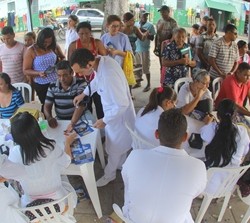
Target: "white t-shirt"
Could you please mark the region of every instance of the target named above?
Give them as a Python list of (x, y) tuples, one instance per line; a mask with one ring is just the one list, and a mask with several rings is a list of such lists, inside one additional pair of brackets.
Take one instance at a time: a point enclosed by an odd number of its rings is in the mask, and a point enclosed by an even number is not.
[[(22, 203), (22, 206), (26, 206), (26, 205), (34, 200), (42, 198), (60, 199), (68, 193), (62, 185), (61, 174), (69, 165), (71, 161), (70, 157), (64, 152), (64, 150), (55, 145), (55, 147), (53, 151), (46, 149), (45, 150), (47, 156), (29, 165), (23, 165), (19, 146), (16, 146), (10, 149), (9, 160), (16, 164), (19, 164), (20, 166), (15, 165), (12, 169), (8, 168), (0, 169), (0, 175), (2, 175), (6, 178), (14, 179), (19, 181), (24, 191), (24, 194), (21, 199)], [(11, 178), (16, 173), (18, 177)]]
[(130, 154), (123, 166), (122, 173), (125, 188), (123, 212), (125, 216), (134, 222), (153, 223), (151, 222), (168, 223), (189, 223), (193, 222), (190, 212), (193, 199), (201, 193), (205, 189), (207, 178), (205, 164), (201, 161), (188, 155), (184, 150), (175, 149), (161, 146), (148, 150), (133, 150)]
[[(176, 107), (179, 108), (183, 107), (184, 106), (194, 100), (194, 96), (192, 94), (190, 90), (190, 86), (189, 83), (186, 83), (181, 86), (181, 87), (177, 97), (177, 102)], [(207, 89), (206, 91), (201, 98), (201, 100), (209, 99), (213, 100), (212, 97), (211, 92)]]
[[(236, 139), (237, 149), (235, 154), (233, 154), (231, 162), (226, 166), (239, 166), (242, 162), (242, 158), (248, 153), (249, 149), (249, 145), (250, 141), (249, 136), (247, 130), (244, 126), (238, 125), (236, 125), (236, 126), (238, 133), (236, 136)], [(215, 132), (217, 124), (216, 122), (213, 122), (209, 124), (202, 127), (200, 131), (201, 137), (208, 145), (211, 142), (215, 135)]]
[[(238, 132), (236, 139), (237, 149), (235, 154), (233, 154), (231, 162), (226, 166), (225, 167), (241, 166), (240, 165), (243, 160), (242, 160), (244, 156), (248, 153), (250, 140), (248, 135), (247, 130), (244, 126), (236, 125)], [(208, 194), (209, 193), (213, 194), (222, 182), (227, 175), (227, 173), (222, 173), (218, 174), (215, 174), (210, 180), (205, 190)], [(200, 131), (202, 139), (209, 144), (212, 140), (214, 138), (216, 126), (217, 126), (217, 123), (213, 122), (209, 124), (202, 127)]]
[[(142, 116), (141, 115), (145, 107), (142, 108), (138, 111), (135, 122), (135, 130), (141, 138), (142, 138), (153, 145), (158, 146), (160, 145), (159, 139), (156, 139), (155, 136), (155, 132), (158, 128), (158, 124), (159, 118), (163, 111), (162, 107), (158, 106), (156, 110), (148, 112)], [(152, 149), (147, 145), (145, 145), (144, 149)]]
[(79, 40), (79, 37), (75, 29), (67, 29), (65, 35), (65, 51), (67, 51), (69, 46), (72, 42), (77, 40), (78, 38)]

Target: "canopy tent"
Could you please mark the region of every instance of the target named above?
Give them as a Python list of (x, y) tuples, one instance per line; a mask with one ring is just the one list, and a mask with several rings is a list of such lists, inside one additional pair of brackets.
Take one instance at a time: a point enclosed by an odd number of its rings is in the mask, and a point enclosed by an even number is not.
[(209, 0), (205, 0), (207, 7), (210, 8), (216, 9), (224, 11), (236, 13), (238, 12), (234, 5), (230, 4), (231, 3), (226, 3), (215, 1)]

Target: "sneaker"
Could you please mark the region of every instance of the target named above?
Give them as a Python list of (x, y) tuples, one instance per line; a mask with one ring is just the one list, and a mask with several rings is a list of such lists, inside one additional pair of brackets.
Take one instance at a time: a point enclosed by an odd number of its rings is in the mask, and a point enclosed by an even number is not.
[(139, 82), (135, 84), (132, 88), (133, 89), (141, 87), (141, 82), (140, 84)]
[(146, 92), (150, 90), (151, 89), (150, 86), (146, 86), (143, 90), (143, 92)]
[(102, 187), (106, 185), (110, 182), (114, 180), (116, 177), (112, 178), (107, 178), (105, 176), (101, 177), (99, 180), (98, 179), (96, 183), (97, 187)]

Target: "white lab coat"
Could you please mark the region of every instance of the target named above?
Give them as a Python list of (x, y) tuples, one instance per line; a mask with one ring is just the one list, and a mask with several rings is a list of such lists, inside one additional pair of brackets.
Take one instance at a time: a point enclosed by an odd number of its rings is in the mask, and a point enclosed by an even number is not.
[[(159, 105), (156, 109), (147, 113), (142, 116), (141, 115), (145, 107), (141, 108), (138, 112), (136, 117), (135, 126), (135, 130), (141, 138), (142, 138), (151, 144), (155, 146), (159, 146), (160, 144), (159, 139), (156, 139), (155, 134), (155, 132), (158, 128), (158, 124), (159, 118), (163, 111), (164, 111), (162, 107), (160, 106)], [(151, 147), (148, 145), (143, 145), (143, 149), (152, 149), (152, 145)]]
[[(98, 68), (96, 72), (95, 78), (90, 82), (91, 94), (97, 92), (101, 97), (104, 112), (104, 116), (103, 120), (106, 124), (105, 128), (106, 138), (106, 150), (109, 156), (108, 159), (108, 163), (105, 169), (105, 178), (115, 178), (116, 173), (116, 169), (121, 168), (122, 164), (124, 163), (127, 156), (127, 152), (131, 149), (132, 139), (129, 132), (125, 126), (125, 121), (133, 130), (135, 121), (135, 112), (128, 85), (123, 71), (118, 63), (113, 59), (107, 56), (102, 56), (99, 63)], [(85, 87), (84, 94), (89, 96), (89, 89)]]

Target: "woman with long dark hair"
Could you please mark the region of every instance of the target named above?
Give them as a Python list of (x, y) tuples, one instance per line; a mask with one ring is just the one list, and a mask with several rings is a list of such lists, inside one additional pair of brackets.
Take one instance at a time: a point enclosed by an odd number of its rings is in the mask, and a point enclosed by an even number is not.
[(70, 146), (77, 134), (71, 134), (65, 138), (65, 151), (57, 146), (54, 140), (46, 138), (42, 133), (36, 120), (32, 115), (27, 112), (23, 112), (16, 115), (11, 121), (11, 132), (14, 143), (18, 145), (14, 147), (10, 150), (9, 158), (4, 160), (1, 156), (2, 161), (0, 163), (0, 175), (5, 178), (19, 181), (24, 192), (21, 198), (21, 202), (22, 206), (25, 206), (31, 202), (38, 199), (45, 199), (49, 198), (54, 200), (59, 199), (66, 195), (69, 191), (73, 191), (73, 189), (70, 185), (66, 188), (62, 182), (61, 177), (62, 172), (71, 164), (71, 153)]
[(250, 142), (247, 130), (244, 126), (235, 124), (233, 122), (235, 114), (236, 106), (233, 101), (228, 99), (224, 99), (219, 103), (218, 108), (217, 115), (219, 122), (213, 122), (205, 126), (201, 130), (201, 137), (204, 141), (208, 143), (205, 149), (206, 165), (208, 168), (213, 167), (238, 166), (242, 163), (244, 157), (247, 153), (249, 149), (249, 144)]
[(45, 101), (47, 90), (50, 84), (56, 81), (57, 77), (55, 69), (48, 69), (54, 67), (58, 60), (61, 60), (65, 58), (59, 45), (57, 45), (55, 36), (54, 31), (50, 28), (45, 28), (39, 32), (36, 43), (28, 48), (24, 58), (23, 65), (24, 74), (33, 77), (34, 83), (34, 88), (42, 105), (42, 112), (43, 110), (43, 106)]
[[(162, 112), (174, 107), (175, 105), (176, 99), (177, 97), (175, 91), (171, 88), (167, 86), (163, 87), (154, 88), (152, 91), (150, 95), (148, 104), (144, 107), (139, 110), (136, 117), (135, 126), (135, 130), (139, 135), (139, 136), (155, 146), (159, 146), (159, 140), (155, 138), (155, 131), (158, 127), (158, 121), (160, 116)], [(145, 149), (149, 147), (145, 145)]]
[(6, 119), (11, 117), (20, 106), (24, 104), (24, 101), (20, 91), (19, 91), (12, 85), (11, 84), (11, 80), (8, 74), (4, 73), (0, 73), (0, 118)]

